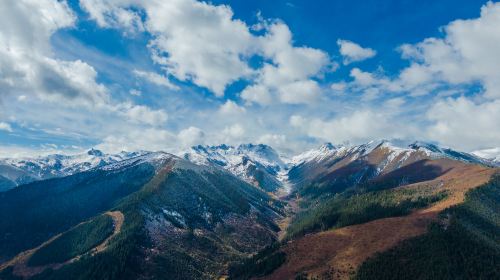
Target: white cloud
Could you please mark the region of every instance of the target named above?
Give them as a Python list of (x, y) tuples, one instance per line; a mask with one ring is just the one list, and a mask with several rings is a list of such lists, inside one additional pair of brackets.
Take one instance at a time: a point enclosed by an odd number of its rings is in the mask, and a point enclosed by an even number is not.
[(102, 85), (96, 82), (97, 73), (91, 66), (80, 60), (68, 61), (52, 58), (52, 53), (50, 45), (50, 38), (58, 29), (72, 27), (76, 19), (74, 14), (65, 1), (46, 0), (34, 1), (23, 0), (17, 1), (8, 0), (0, 3), (0, 69), (0, 87), (4, 93), (27, 95), (34, 95), (39, 98), (51, 101), (64, 102), (71, 105), (75, 99), (80, 99), (87, 104), (103, 103), (108, 98), (106, 88)]
[(356, 62), (368, 59), (373, 57), (376, 55), (376, 51), (370, 48), (364, 48), (357, 44), (351, 41), (338, 39), (337, 44), (339, 47), (340, 54), (344, 57), (343, 63), (347, 65), (353, 62)]
[[(208, 88), (218, 96), (222, 96), (227, 85), (252, 72), (243, 57), (247, 56), (250, 52), (253, 38), (244, 22), (234, 19), (232, 10), (229, 6), (221, 5), (216, 6), (208, 3), (191, 0), (149, 1), (120, 0), (108, 1), (104, 5), (97, 0), (82, 0), (81, 5), (97, 22), (100, 26), (130, 28), (132, 24), (118, 20), (118, 13), (133, 13), (132, 5), (144, 10), (147, 16), (143, 25), (148, 32), (152, 34), (153, 38), (149, 44), (153, 59), (157, 63), (165, 67), (170, 74), (183, 81), (191, 81), (200, 86)], [(136, 18), (132, 15), (134, 26), (140, 26), (134, 22)]]
[(344, 91), (347, 87), (347, 83), (343, 82), (337, 82), (339, 83), (334, 83), (330, 86), (332, 90), (336, 91), (340, 91), (340, 92)]
[[(292, 35), (288, 27), (284, 23), (277, 21), (265, 21), (260, 15), (260, 21), (253, 29), (261, 29), (263, 36), (252, 35), (249, 27), (242, 21), (234, 18), (232, 9), (228, 6), (190, 0), (155, 1), (145, 2), (133, 0), (111, 0), (103, 4), (96, 0), (81, 0), (82, 6), (100, 26), (107, 27), (129, 28), (119, 20), (116, 13), (135, 12), (137, 8), (144, 10), (146, 16), (144, 27), (153, 37), (148, 46), (156, 63), (164, 67), (169, 74), (182, 81), (190, 81), (199, 86), (207, 88), (218, 96), (223, 96), (226, 87), (235, 81), (243, 78), (255, 82), (242, 92), (241, 97), (248, 102), (267, 105), (274, 101), (290, 101), (294, 103), (310, 103), (311, 90), (318, 92), (309, 85), (309, 95), (300, 93), (306, 98), (285, 96), (281, 97), (282, 93), (279, 89), (284, 86), (292, 87), (306, 84), (310, 85), (314, 82), (309, 78), (316, 77), (331, 64), (327, 53), (313, 48), (293, 46)], [(265, 63), (260, 69), (250, 69), (249, 58), (256, 55), (260, 56), (266, 60), (271, 60), (273, 64)]]
[(265, 63), (258, 73), (256, 84), (248, 86), (242, 93), (241, 97), (248, 102), (264, 105), (269, 105), (277, 100), (283, 103), (296, 104), (304, 104), (313, 103), (319, 96), (321, 92), (319, 84), (311, 78), (320, 76), (328, 67), (331, 63), (328, 54), (320, 50), (306, 47), (293, 47), (292, 34), (287, 25), (280, 22), (263, 22), (262, 26), (267, 32), (265, 36), (259, 38), (260, 45), (264, 56), (272, 60), (273, 63)]
[(318, 118), (305, 118), (301, 116), (295, 115), (290, 119), (290, 123), (295, 127), (299, 128), (302, 132), (311, 137), (328, 141), (339, 143), (347, 141), (355, 143), (366, 142), (375, 139), (379, 139), (404, 138), (414, 133), (414, 128), (409, 125), (405, 125), (397, 119), (397, 117), (390, 114), (368, 110), (359, 110), (352, 113), (334, 118), (325, 120)]
[(233, 124), (233, 125), (225, 127), (222, 132), (222, 135), (225, 140), (225, 142), (231, 143), (235, 141), (240, 140), (245, 134), (245, 129), (239, 124)]
[(488, 148), (490, 149), (486, 149), (475, 151), (472, 153), (480, 157), (488, 159), (495, 159), (500, 160), (500, 148)]
[(0, 158), (18, 158), (40, 156), (44, 156), (52, 154), (72, 154), (81, 153), (85, 150), (83, 148), (75, 146), (69, 146), (59, 147), (49, 144), (44, 144), (34, 147), (28, 147), (17, 145), (0, 145)]
[(144, 129), (132, 129), (120, 134), (111, 134), (103, 139), (101, 144), (97, 145), (96, 148), (112, 153), (123, 151), (131, 151), (144, 150), (145, 148), (150, 151), (160, 151), (175, 152), (174, 146), (178, 141), (177, 136), (166, 130), (153, 128), (146, 128)]
[(450, 98), (436, 102), (428, 111), (427, 117), (431, 122), (428, 132), (430, 137), (439, 141), (465, 149), (474, 149), (475, 147), (496, 146), (500, 138), (500, 125), (498, 121), (500, 117), (500, 73), (497, 69), (500, 64), (500, 53), (497, 48), (500, 44), (500, 3), (488, 2), (481, 10), (481, 16), (475, 19), (454, 21), (443, 28), (445, 35), (444, 39), (429, 38), (415, 45), (405, 45), (401, 48), (404, 57), (415, 62), (410, 68), (418, 67), (419, 78), (413, 80), (414, 83), (426, 83), (432, 78), (445, 84), (449, 87), (473, 84), (478, 82), (483, 86), (484, 92), (468, 97)]
[(205, 133), (200, 129), (196, 127), (191, 126), (179, 132), (178, 137), (180, 145), (184, 147), (188, 147), (199, 144), (203, 144), (204, 139), (205, 137)]
[(139, 105), (135, 105), (128, 103), (124, 103), (119, 105), (117, 109), (121, 114), (125, 115), (127, 119), (136, 123), (147, 124), (153, 126), (161, 126), (167, 121), (168, 117), (167, 113), (162, 110), (153, 110), (146, 106)]
[(314, 103), (319, 97), (321, 90), (317, 82), (312, 80), (302, 80), (292, 83), (286, 84), (279, 88), (280, 96), (280, 100), (284, 103), (293, 104), (310, 103)]
[(5, 122), (0, 122), (0, 132), (1, 130), (9, 132), (13, 132), (12, 128), (10, 124)]
[(219, 107), (219, 112), (224, 115), (237, 115), (246, 113), (246, 109), (245, 108), (240, 106), (233, 101), (231, 100), (227, 100), (224, 104)]
[(242, 91), (240, 95), (242, 99), (243, 99), (248, 103), (256, 103), (262, 105), (269, 105), (273, 102), (273, 98), (269, 91), (269, 90), (266, 86), (257, 84), (258, 85), (252, 85), (247, 87)]
[[(223, 142), (235, 145), (243, 141), (262, 142), (286, 148), (303, 149), (308, 144), (325, 141), (342, 142), (362, 142), (376, 138), (410, 138), (414, 135), (468, 150), (498, 146), (499, 92), (500, 75), (495, 66), (500, 64), (498, 50), (499, 4), (490, 3), (483, 8), (480, 19), (454, 21), (443, 28), (442, 38), (429, 38), (417, 44), (401, 46), (401, 55), (410, 65), (397, 73), (386, 73), (381, 66), (373, 73), (354, 67), (347, 80), (325, 85), (323, 75), (336, 67), (326, 52), (296, 44), (289, 27), (281, 21), (262, 19), (254, 28), (235, 18), (229, 6), (191, 0), (151, 1), (127, 0), (82, 0), (81, 5), (101, 27), (118, 28), (128, 34), (147, 32), (149, 53), (161, 70), (157, 73), (132, 69), (149, 69), (132, 61), (117, 65), (145, 80), (168, 88), (175, 87), (169, 79), (191, 82), (222, 96), (227, 86), (242, 78), (250, 84), (240, 93), (238, 101), (215, 100), (202, 95), (193, 97), (191, 90), (174, 92), (168, 98), (144, 94), (143, 102), (155, 102), (153, 107), (130, 103), (139, 92), (141, 82), (136, 79), (135, 89), (115, 91), (116, 78), (106, 75), (106, 81), (112, 80), (108, 87), (100, 83), (97, 71), (85, 60), (66, 60), (54, 55), (50, 42), (53, 34), (61, 28), (73, 28), (76, 17), (63, 0), (19, 1), (8, 0), (0, 3), (0, 11), (10, 11), (0, 18), (0, 86), (3, 96), (2, 116), (16, 116), (16, 126), (36, 133), (78, 141), (101, 142), (100, 148), (118, 151), (124, 149), (174, 150), (185, 145), (204, 143), (218, 144)], [(363, 56), (343, 40), (345, 59), (351, 62)], [(480, 84), (484, 87), (473, 93), (468, 86)], [(262, 63), (249, 66), (250, 57)], [(291, 104), (307, 104), (315, 106), (288, 106)], [(103, 67), (93, 64), (101, 72)]]
[(497, 70), (500, 60), (500, 54), (497, 49), (500, 44), (500, 33), (498, 29), (500, 25), (500, 3), (488, 2), (481, 10), (481, 15), (478, 19), (460, 20), (453, 21), (443, 28), (445, 35), (444, 39), (429, 38), (420, 43), (413, 45), (404, 45), (400, 48), (404, 57), (413, 60), (417, 63), (424, 81), (430, 76), (434, 76), (438, 79), (453, 84), (460, 84), (478, 81), (486, 88), (485, 96), (492, 98), (500, 98), (500, 74)]
[(496, 100), (491, 102), (476, 103), (465, 97), (461, 97), (456, 99), (447, 99), (439, 102), (432, 106), (427, 113), (427, 118), (433, 122), (428, 129), (429, 138), (436, 139), (442, 142), (451, 144), (462, 149), (470, 150), (478, 147), (497, 146), (500, 138), (500, 100)]
[(274, 148), (278, 148), (285, 149), (289, 148), (288, 146), (287, 139), (286, 135), (280, 134), (265, 134), (258, 138), (257, 142), (260, 143), (269, 145)]
[(125, 27), (126, 33), (133, 33), (145, 30), (142, 20), (140, 16), (137, 12), (132, 10), (114, 6), (114, 4), (110, 1), (79, 1), (82, 8), (89, 12), (91, 18), (95, 20), (102, 27), (110, 27), (121, 26)]
[(180, 88), (173, 84), (172, 84), (168, 78), (164, 76), (154, 72), (150, 72), (138, 70), (137, 69), (133, 71), (133, 72), (136, 76), (144, 79), (154, 84), (161, 86), (163, 86), (170, 89), (177, 90)]

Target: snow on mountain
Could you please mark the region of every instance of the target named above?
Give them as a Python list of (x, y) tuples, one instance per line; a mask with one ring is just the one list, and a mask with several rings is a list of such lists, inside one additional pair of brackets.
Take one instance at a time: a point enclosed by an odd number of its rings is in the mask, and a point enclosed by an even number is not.
[(294, 186), (304, 186), (310, 184), (319, 180), (324, 183), (337, 181), (345, 185), (353, 184), (392, 172), (401, 168), (415, 164), (424, 160), (432, 160), (445, 158), (470, 163), (491, 165), (490, 162), (471, 154), (456, 151), (448, 148), (440, 147), (432, 143), (420, 142), (407, 142), (399, 140), (388, 141), (386, 140), (372, 141), (359, 145), (342, 145), (336, 146), (329, 143), (323, 145), (317, 149), (311, 150), (296, 156), (292, 158), (288, 174), (288, 179)]
[(485, 149), (472, 152), (472, 154), (473, 154), (477, 156), (488, 160), (494, 164), (498, 166), (500, 166), (500, 148), (492, 148), (490, 149)]
[(121, 152), (117, 154), (106, 154), (101, 151), (95, 149), (91, 149), (85, 153), (70, 155), (55, 154), (51, 155), (32, 158), (10, 158), (0, 159), (0, 178), (4, 178), (4, 183), (9, 185), (11, 188), (21, 184), (28, 183), (34, 181), (58, 177), (62, 177), (88, 170), (94, 168), (103, 166), (146, 154), (148, 153), (143, 151), (137, 152)]
[(433, 159), (442, 158), (448, 158), (473, 163), (488, 164), (483, 158), (477, 155), (456, 151), (449, 148), (440, 147), (434, 144), (425, 142), (417, 141), (412, 143), (399, 140), (383, 140), (375, 141), (375, 140), (364, 144), (349, 146), (335, 146), (328, 142), (317, 149), (311, 150), (293, 157), (291, 161), (292, 165), (297, 165), (306, 162), (313, 161), (320, 162), (327, 159), (331, 160), (334, 157), (344, 157), (350, 155), (353, 160), (371, 153), (376, 149), (383, 149), (387, 150), (388, 156), (387, 161), (390, 162), (397, 158), (402, 161), (406, 159), (413, 153), (419, 153)]
[[(225, 169), (244, 180), (267, 191), (275, 191), (284, 186), (290, 186), (289, 178), (315, 176), (333, 166), (344, 166), (359, 159), (366, 161), (371, 166), (375, 166), (375, 173), (381, 174), (421, 159), (428, 159), (447, 158), (472, 163), (494, 165), (500, 165), (500, 148), (478, 151), (471, 154), (461, 152), (424, 142), (407, 142), (395, 140), (391, 141), (372, 141), (359, 145), (334, 145), (328, 142), (320, 147), (292, 157), (288, 159), (269, 146), (261, 144), (243, 144), (236, 146), (225, 145), (211, 146), (194, 146), (187, 151), (181, 153), (181, 157), (199, 165), (214, 165)], [(12, 158), (0, 159), (0, 191), (4, 191), (19, 185), (39, 180), (70, 175), (98, 167), (104, 167), (110, 169), (126, 164), (132, 164), (136, 161), (141, 160), (161, 161), (173, 155), (162, 153), (151, 153), (143, 151), (135, 152), (123, 152), (116, 154), (106, 154), (94, 148), (84, 153), (73, 155), (65, 155), (57, 154), (33, 158)]]
[(272, 147), (261, 144), (256, 145), (252, 144), (242, 144), (236, 147), (223, 144), (218, 146), (201, 146), (203, 145), (194, 146), (189, 150), (183, 153), (182, 157), (194, 163), (202, 165), (215, 164), (229, 171), (238, 177), (267, 191), (274, 191), (282, 185), (281, 180), (285, 180), (286, 176), (282, 176), (288, 166), (276, 151)]

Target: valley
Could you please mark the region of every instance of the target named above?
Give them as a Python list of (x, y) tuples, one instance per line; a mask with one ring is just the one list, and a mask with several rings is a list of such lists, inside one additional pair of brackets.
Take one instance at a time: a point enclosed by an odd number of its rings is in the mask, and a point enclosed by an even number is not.
[[(334, 146), (329, 144), (285, 160), (272, 148), (264, 145), (216, 146), (197, 146), (177, 156), (161, 152), (141, 152), (132, 157), (101, 165), (69, 175), (30, 182), (0, 193), (0, 279), (278, 279), (369, 279), (371, 264), (406, 243), (426, 236), (433, 227), (446, 228), (454, 223), (447, 212), (463, 204), (470, 192), (491, 182), (499, 171), (493, 164), (479, 157), (423, 143), (398, 146), (386, 140), (355, 146)], [(485, 255), (493, 259), (499, 247), (497, 239), (476, 239), (487, 248)], [(473, 232), (482, 236), (500, 229), (496, 219), (492, 225), (488, 222)], [(93, 150), (93, 154), (116, 158)]]

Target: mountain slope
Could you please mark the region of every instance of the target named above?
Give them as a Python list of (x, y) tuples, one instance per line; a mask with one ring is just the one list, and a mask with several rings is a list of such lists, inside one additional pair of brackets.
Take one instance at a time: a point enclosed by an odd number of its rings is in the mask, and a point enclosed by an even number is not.
[(292, 279), (296, 277), (317, 277), (321, 279), (350, 279), (361, 264), (376, 253), (390, 249), (403, 241), (426, 233), (428, 225), (438, 219), (439, 213), (450, 206), (456, 205), (462, 202), (467, 191), (486, 183), (496, 171), (495, 169), (453, 161), (454, 166), (446, 173), (432, 180), (400, 187), (393, 190), (416, 190), (421, 191), (425, 190), (444, 191), (448, 193), (447, 197), (435, 203), (404, 216), (384, 218), (330, 230), (314, 233), (283, 243), (278, 250), (286, 255), (285, 262), (264, 279)]
[[(57, 234), (70, 229), (85, 220), (94, 219), (101, 213), (108, 211), (118, 211), (124, 214), (124, 222), (120, 233), (112, 238), (104, 251), (94, 254), (87, 254), (78, 260), (34, 275), (26, 274), (14, 264), (3, 268), (3, 275), (14, 276), (30, 276), (34, 279), (116, 279), (161, 278), (168, 274), (171, 279), (199, 279), (214, 278), (225, 273), (226, 263), (245, 257), (272, 243), (276, 239), (278, 228), (273, 221), (281, 216), (281, 204), (264, 193), (217, 166), (200, 166), (166, 153), (151, 153), (143, 156), (119, 162), (66, 177), (36, 182), (0, 194), (0, 232), (4, 233), (0, 242), (3, 262), (18, 253), (37, 246)], [(9, 218), (9, 214), (19, 212), (16, 218)]]
[(429, 144), (417, 142), (409, 145), (397, 145), (385, 140), (351, 147), (326, 145), (293, 158), (289, 176), (295, 195), (287, 197), (290, 203), (299, 205), (287, 229), (287, 236), (283, 241), (246, 262), (234, 267), (231, 276), (235, 279), (244, 279), (253, 276), (265, 279), (349, 279), (366, 259), (378, 252), (390, 249), (403, 241), (426, 233), (428, 225), (437, 220), (442, 210), (462, 202), (467, 191), (486, 183), (497, 170), (489, 166), (486, 161), (478, 157)]
[(339, 192), (360, 184), (376, 183), (383, 180), (386, 185), (389, 180), (393, 186), (403, 185), (420, 181), (433, 179), (447, 172), (447, 170), (435, 164), (429, 164), (435, 159), (447, 159), (476, 164), (484, 164), (488, 162), (476, 156), (436, 146), (432, 144), (417, 142), (407, 145), (402, 145), (384, 140), (382, 141), (374, 141), (361, 145), (348, 147), (344, 146), (336, 147), (330, 144), (326, 144), (318, 149), (307, 152), (292, 159), (293, 165), (288, 173), (290, 182), (295, 185), (295, 189), (303, 194), (320, 195), (324, 193)]
[(282, 186), (281, 177), (287, 170), (287, 165), (275, 150), (269, 146), (261, 144), (257, 145), (249, 144), (243, 144), (236, 147), (227, 145), (211, 146), (195, 146), (183, 154), (184, 158), (198, 164), (206, 165), (210, 163), (215, 164), (227, 170), (251, 184), (269, 192), (273, 192), (277, 190)]

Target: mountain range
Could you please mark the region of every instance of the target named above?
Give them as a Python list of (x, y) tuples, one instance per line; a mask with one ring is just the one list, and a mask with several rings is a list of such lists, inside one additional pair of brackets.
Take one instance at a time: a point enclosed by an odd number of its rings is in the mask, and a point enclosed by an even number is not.
[[(123, 152), (112, 155), (93, 149), (83, 154), (0, 160), (0, 279), (338, 279), (370, 279), (371, 274), (387, 279), (386, 271), (393, 271), (395, 275), (409, 275), (410, 269), (427, 271), (426, 275), (414, 273), (416, 279), (437, 277), (455, 279), (468, 274), (490, 279), (499, 276), (500, 241), (497, 234), (500, 229), (500, 187), (495, 160), (426, 143), (382, 140), (358, 145), (334, 145), (329, 143), (295, 156), (284, 155), (264, 144), (196, 146), (175, 155), (162, 152)], [(425, 247), (420, 239), (435, 243), (440, 237), (451, 248)], [(404, 265), (400, 261), (410, 258), (409, 249), (416, 261)], [(434, 257), (445, 262), (426, 262)], [(407, 256), (395, 258), (399, 253)], [(393, 268), (392, 263), (402, 264)]]
[(35, 181), (58, 177), (62, 177), (89, 170), (94, 168), (121, 161), (147, 153), (145, 152), (123, 152), (113, 155), (109, 155), (95, 149), (91, 149), (85, 153), (73, 155), (68, 155), (56, 154), (33, 158), (12, 158), (0, 159), (0, 191), (9, 189), (17, 186)]

